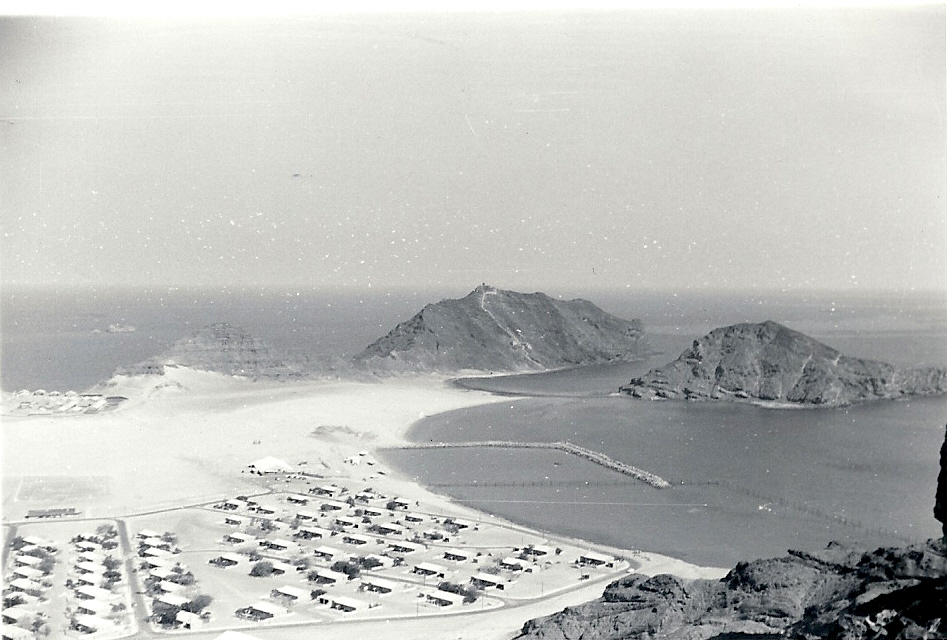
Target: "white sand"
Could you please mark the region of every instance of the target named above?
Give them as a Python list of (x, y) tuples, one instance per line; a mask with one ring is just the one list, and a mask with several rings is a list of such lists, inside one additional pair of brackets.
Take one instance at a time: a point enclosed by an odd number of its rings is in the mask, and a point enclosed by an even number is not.
[[(169, 369), (164, 377), (121, 378), (105, 393), (130, 397), (129, 401), (112, 413), (63, 417), (3, 417), (3, 520), (20, 520), (29, 509), (74, 506), (87, 517), (116, 517), (230, 497), (254, 487), (244, 470), (248, 462), (271, 455), (314, 473), (360, 480), (372, 471), (364, 465), (353, 467), (342, 461), (363, 451), (402, 444), (410, 425), (426, 415), (479, 404), (511, 401), (507, 398), (456, 388), (440, 377), (395, 378), (376, 383), (338, 382), (254, 382), (184, 369)], [(509, 638), (527, 621), (600, 596), (605, 583), (592, 582), (577, 590), (542, 601), (482, 614), (384, 622), (369, 622), (320, 627), (320, 637), (357, 637), (380, 631), (396, 637), (453, 638)], [(407, 479), (393, 473), (365, 482), (378, 490), (463, 514), (474, 512), (430, 492)], [(671, 573), (685, 579), (722, 576), (722, 569), (699, 567), (658, 554), (638, 554), (641, 574)], [(38, 478), (60, 478), (68, 488), (72, 477), (78, 480), (64, 494), (37, 501)], [(258, 637), (310, 637), (312, 629), (283, 629), (271, 636), (261, 631)]]

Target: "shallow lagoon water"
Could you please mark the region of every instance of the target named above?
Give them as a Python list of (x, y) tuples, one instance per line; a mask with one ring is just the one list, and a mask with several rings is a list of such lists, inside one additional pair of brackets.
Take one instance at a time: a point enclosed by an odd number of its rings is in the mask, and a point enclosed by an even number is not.
[(450, 449), (388, 452), (388, 460), (421, 482), (479, 508), (528, 525), (622, 547), (658, 551), (700, 563), (728, 566), (740, 560), (781, 555), (788, 549), (818, 550), (833, 541), (862, 546), (901, 544), (937, 536), (939, 529), (932, 513), (939, 449), (947, 419), (947, 398), (930, 398), (866, 404), (840, 409), (773, 410), (745, 404), (654, 402), (622, 397), (538, 397), (444, 413), (419, 421), (409, 435), (415, 441), (457, 442), (483, 440), (549, 441), (568, 440), (660, 475), (675, 485), (669, 490), (657, 490), (592, 464), (566, 465), (552, 453), (540, 450)]

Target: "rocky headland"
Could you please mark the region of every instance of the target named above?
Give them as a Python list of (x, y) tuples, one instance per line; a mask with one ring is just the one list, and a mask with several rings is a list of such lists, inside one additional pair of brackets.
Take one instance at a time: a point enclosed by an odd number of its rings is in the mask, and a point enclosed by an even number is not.
[(217, 323), (202, 328), (188, 337), (178, 341), (162, 354), (132, 366), (116, 371), (116, 375), (162, 374), (166, 366), (186, 367), (197, 370), (254, 378), (286, 379), (301, 377), (305, 369), (303, 364), (295, 362), (243, 328), (225, 323)]
[(901, 369), (886, 363), (849, 357), (810, 337), (772, 321), (760, 323), (747, 323), (718, 328), (696, 341), (673, 362), (652, 370), (621, 388), (622, 392), (636, 397), (655, 398), (681, 398), (695, 400), (741, 400), (791, 406), (843, 406), (858, 402), (916, 395), (935, 395), (947, 392), (947, 370), (934, 368)]
[(455, 372), (465, 370), (492, 372), (534, 371), (634, 359), (642, 356), (645, 351), (642, 323), (637, 320), (623, 320), (607, 313), (586, 300), (556, 300), (542, 293), (519, 293), (482, 285), (463, 298), (446, 300), (426, 306), (412, 318), (398, 325), (389, 333), (369, 346), (354, 359), (360, 369), (389, 372)]
[[(920, 545), (898, 548), (881, 548), (869, 552), (855, 551), (832, 544), (820, 553), (789, 552), (786, 557), (739, 564), (720, 581), (702, 580), (686, 581), (667, 575), (647, 576), (631, 575), (610, 584), (599, 600), (526, 623), (518, 638), (535, 640), (734, 639), (816, 638), (913, 640), (947, 637), (947, 537)], [(947, 441), (945, 437), (934, 512), (947, 531)]]

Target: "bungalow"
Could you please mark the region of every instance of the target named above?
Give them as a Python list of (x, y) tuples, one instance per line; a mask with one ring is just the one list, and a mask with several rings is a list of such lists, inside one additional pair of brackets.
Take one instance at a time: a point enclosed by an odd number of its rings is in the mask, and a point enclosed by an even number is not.
[(446, 574), (446, 569), (436, 564), (425, 562), (414, 565), (412, 573), (424, 576), (435, 576), (443, 578)]
[(332, 595), (329, 598), (329, 604), (330, 608), (347, 613), (354, 611), (362, 607), (363, 603), (360, 601), (349, 597)]
[(80, 614), (75, 617), (74, 628), (81, 633), (90, 634), (105, 630), (111, 629), (115, 626), (109, 621), (94, 615)]
[(41, 570), (31, 567), (24, 566), (15, 568), (13, 571), (14, 576), (18, 578), (23, 578), (36, 581), (40, 581), (45, 574)]
[(464, 599), (464, 595), (440, 590), (425, 593), (426, 602), (442, 607), (451, 606), (458, 606), (462, 604)]
[(471, 577), (470, 581), (473, 586), (479, 589), (484, 589), (494, 587), (500, 590), (505, 590), (504, 578), (480, 572)]
[(217, 506), (222, 510), (233, 511), (245, 507), (245, 503), (233, 500), (229, 500)]
[(226, 525), (237, 526), (241, 526), (243, 523), (243, 519), (232, 516), (225, 516), (224, 523)]
[(189, 629), (193, 629), (199, 626), (202, 620), (200, 615), (184, 610), (177, 611), (175, 618), (175, 626), (178, 628)]
[(177, 574), (172, 568), (168, 567), (156, 567), (149, 572), (149, 576), (157, 578), (160, 580), (165, 580), (169, 579)]
[(376, 593), (383, 594), (390, 593), (396, 589), (398, 585), (393, 582), (379, 578), (366, 576), (362, 580), (359, 589)]
[(178, 608), (182, 607), (189, 602), (189, 599), (178, 594), (168, 593), (155, 598), (157, 601), (172, 607)]
[(78, 561), (91, 562), (98, 564), (104, 564), (105, 557), (103, 554), (90, 551), (80, 552), (78, 556)]
[(324, 568), (320, 568), (315, 571), (317, 584), (339, 584), (347, 582), (349, 578), (347, 574)]
[(379, 517), (385, 514), (383, 511), (377, 508), (373, 507), (363, 507), (362, 512), (365, 516), (374, 517)]
[(261, 601), (237, 611), (238, 616), (252, 619), (258, 621), (269, 619), (281, 614), (285, 613), (285, 609), (270, 603)]
[(92, 562), (84, 561), (80, 561), (75, 564), (75, 568), (78, 574), (82, 575), (87, 574), (93, 574), (100, 575), (105, 572), (105, 567), (103, 565)]
[(388, 507), (393, 510), (396, 509), (408, 509), (411, 505), (411, 501), (401, 498), (394, 498), (388, 502)]
[(50, 541), (38, 536), (24, 536), (23, 541), (28, 545), (33, 545), (51, 553), (57, 552), (57, 547)]
[(339, 494), (341, 490), (339, 486), (333, 485), (324, 485), (310, 488), (309, 492), (316, 495), (333, 497)]
[(546, 556), (552, 554), (554, 550), (551, 547), (543, 545), (534, 545), (524, 549), (523, 553), (527, 555), (532, 555), (536, 557)]
[(108, 615), (112, 610), (112, 605), (108, 603), (96, 600), (86, 600), (79, 602), (76, 606), (77, 613), (81, 614), (103, 616)]
[(40, 595), (45, 589), (41, 583), (27, 578), (18, 578), (9, 582), (8, 586), (11, 591), (25, 593), (33, 595)]
[(501, 569), (513, 571), (521, 571), (525, 569), (525, 561), (514, 557), (507, 557), (500, 561), (499, 566)]
[(424, 521), (424, 517), (422, 515), (414, 513), (409, 513), (404, 515), (404, 521), (412, 523), (419, 523)]
[(599, 567), (604, 566), (613, 568), (615, 559), (611, 556), (606, 555), (590, 551), (588, 551), (581, 554), (577, 560), (578, 564), (584, 566)]
[(358, 546), (366, 545), (370, 543), (372, 539), (366, 536), (361, 535), (357, 534), (344, 534), (341, 539), (343, 543), (350, 544)]
[(22, 621), (29, 621), (37, 614), (21, 606), (11, 606), (2, 610), (2, 621), (4, 625), (14, 625)]
[(310, 598), (310, 592), (293, 586), (283, 586), (271, 591), (270, 598), (293, 602), (304, 601)]
[(316, 538), (321, 539), (327, 538), (331, 536), (332, 532), (326, 529), (315, 527), (301, 527), (295, 532), (293, 537), (299, 539), (299, 538), (308, 540)]
[(343, 510), (343, 505), (339, 503), (331, 502), (323, 502), (320, 506), (320, 511), (326, 512), (331, 511), (339, 511)]
[(3, 625), (0, 631), (0, 637), (4, 640), (33, 640), (35, 636), (34, 636), (33, 632), (23, 628), (11, 625)]
[(281, 575), (295, 571), (295, 567), (287, 563), (276, 561), (272, 562), (272, 575)]
[(140, 531), (136, 534), (136, 538), (140, 539), (155, 538), (160, 538), (161, 534), (157, 532), (150, 530), (145, 529)]
[(139, 553), (140, 556), (145, 557), (154, 557), (168, 559), (172, 558), (174, 554), (166, 550), (153, 547), (148, 547)]
[(358, 528), (359, 520), (354, 517), (344, 516), (336, 517), (335, 524), (344, 528)]
[(380, 524), (376, 525), (374, 530), (384, 535), (403, 535), (404, 530), (401, 526), (393, 524), (388, 523), (386, 524)]
[(158, 583), (157, 588), (161, 593), (166, 594), (179, 593), (184, 590), (184, 586), (171, 581), (163, 580)]
[(237, 565), (241, 562), (242, 558), (240, 555), (232, 553), (222, 553), (208, 562), (211, 564), (215, 564), (216, 566), (224, 568)]
[(271, 515), (275, 514), (275, 510), (269, 507), (263, 506), (258, 506), (254, 509), (257, 513), (265, 515)]
[(266, 474), (288, 472), (292, 472), (294, 468), (282, 460), (269, 456), (250, 463), (246, 466), (253, 471), (262, 474)]
[(141, 567), (145, 569), (152, 569), (160, 567), (169, 567), (174, 565), (173, 561), (169, 559), (153, 557), (143, 559)]
[(286, 501), (291, 504), (308, 505), (309, 499), (307, 496), (295, 494), (291, 494), (286, 497)]
[(466, 562), (470, 557), (470, 552), (465, 551), (457, 549), (449, 549), (444, 552), (443, 557), (446, 560), (457, 562)]
[(149, 537), (139, 541), (139, 544), (152, 548), (162, 549), (167, 551), (171, 551), (171, 543), (168, 541), (160, 537)]
[(376, 498), (377, 496), (371, 492), (363, 491), (355, 494), (354, 499), (360, 502), (367, 503)]
[(321, 546), (314, 550), (314, 556), (322, 558), (326, 560), (332, 560), (334, 556), (339, 556), (344, 555), (344, 552), (335, 548), (327, 546)]
[(113, 596), (112, 592), (96, 586), (85, 585), (87, 586), (81, 586), (75, 589), (76, 597), (81, 600), (107, 600), (112, 598)]
[(399, 541), (389, 543), (388, 548), (395, 553), (408, 554), (421, 550), (422, 546), (411, 543)]
[(266, 545), (271, 550), (280, 552), (289, 550), (292, 547), (296, 545), (289, 541), (282, 539), (275, 539), (273, 540), (267, 541)]
[(74, 583), (75, 584), (81, 586), (88, 586), (86, 585), (94, 586), (103, 581), (102, 575), (90, 574), (84, 574), (76, 577)]
[(245, 544), (254, 541), (254, 537), (242, 533), (236, 532), (232, 532), (234, 533), (229, 533), (224, 536), (224, 541), (234, 544)]
[(364, 556), (365, 560), (370, 560), (377, 564), (375, 565), (385, 568), (393, 566), (394, 560), (390, 557), (381, 555), (373, 554), (369, 554)]
[(422, 538), (430, 540), (447, 540), (447, 539), (442, 532), (436, 529), (428, 529), (422, 532)]
[(318, 519), (318, 514), (314, 513), (310, 511), (301, 510), (296, 512), (295, 516), (297, 519), (305, 521)]
[(43, 560), (37, 556), (18, 554), (14, 556), (14, 562), (15, 566), (24, 566), (35, 567), (39, 565)]

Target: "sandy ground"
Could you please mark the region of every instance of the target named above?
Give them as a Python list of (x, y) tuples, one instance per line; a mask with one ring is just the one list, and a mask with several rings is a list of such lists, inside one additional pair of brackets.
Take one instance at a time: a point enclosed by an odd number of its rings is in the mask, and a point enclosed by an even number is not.
[[(345, 382), (255, 382), (185, 369), (168, 369), (166, 376), (116, 379), (106, 393), (130, 398), (119, 410), (95, 415), (3, 417), (3, 522), (21, 521), (30, 508), (75, 507), (88, 518), (124, 517), (230, 497), (258, 486), (245, 471), (248, 462), (271, 455), (303, 469), (330, 477), (366, 481), (380, 491), (476, 518), (476, 512), (448, 501), (394, 472), (374, 476), (375, 468), (347, 465), (343, 461), (362, 452), (401, 444), (410, 425), (423, 416), (489, 402), (510, 402), (510, 398), (456, 388), (440, 377), (396, 378), (377, 383)], [(600, 596), (606, 582), (592, 581), (579, 589), (552, 598), (489, 612), (427, 618), (348, 623), (318, 627), (320, 638), (366, 637), (381, 632), (394, 637), (456, 638), (511, 638), (525, 621)], [(672, 573), (683, 578), (720, 577), (722, 569), (699, 567), (660, 555), (623, 551), (621, 555), (634, 557), (642, 574)], [(248, 632), (261, 638), (311, 637), (312, 628), (256, 628)]]

